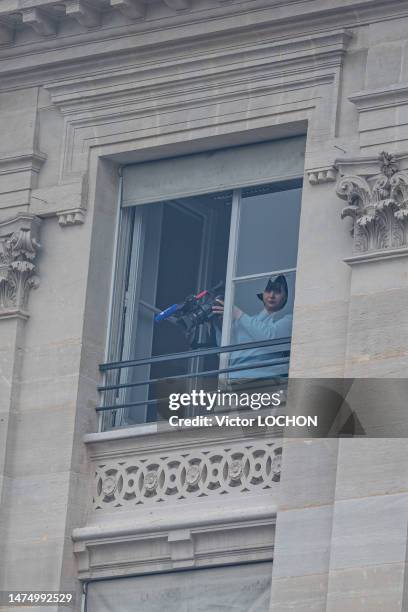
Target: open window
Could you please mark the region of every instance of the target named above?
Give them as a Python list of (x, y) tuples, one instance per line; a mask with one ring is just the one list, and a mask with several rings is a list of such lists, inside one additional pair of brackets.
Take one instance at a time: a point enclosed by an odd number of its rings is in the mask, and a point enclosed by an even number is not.
[[(293, 310), (302, 182), (304, 138), (295, 138), (281, 143), (281, 148), (292, 162), (291, 173), (283, 171), (281, 158), (271, 169), (270, 157), (265, 163), (264, 154), (278, 154), (276, 142), (174, 160), (139, 165), (125, 172), (117, 252), (108, 360), (121, 366), (105, 369), (104, 408), (104, 427), (121, 426), (156, 420), (157, 383), (163, 379), (185, 380), (185, 388), (197, 388), (199, 374), (222, 372), (224, 377), (233, 379), (243, 375), (267, 375), (287, 376), (288, 364), (277, 360), (274, 368), (274, 348), (263, 346), (219, 355), (212, 347), (262, 341), (260, 337), (237, 332), (234, 306), (253, 319), (264, 309), (259, 297), (271, 276), (284, 275), (288, 285), (288, 300), (273, 320), (290, 319)], [(158, 314), (170, 307), (215, 286), (210, 298), (224, 304), (224, 315), (210, 314), (203, 323), (188, 328), (174, 315), (158, 321)], [(267, 366), (251, 365), (255, 351), (257, 361), (261, 354)], [(211, 190), (226, 185), (231, 189)], [(161, 197), (167, 189), (169, 197)], [(246, 364), (240, 370), (239, 362)], [(257, 159), (260, 164), (252, 168)], [(251, 160), (252, 171), (247, 167)]]

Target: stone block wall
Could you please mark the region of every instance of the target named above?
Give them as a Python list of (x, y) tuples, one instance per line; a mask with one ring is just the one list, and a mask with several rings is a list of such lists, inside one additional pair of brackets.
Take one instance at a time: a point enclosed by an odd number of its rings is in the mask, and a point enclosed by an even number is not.
[[(406, 224), (408, 7), (398, 0), (338, 0), (277, 3), (264, 0), (142, 3), (112, 1), (101, 11), (82, 3), (56, 3), (46, 11), (41, 0), (30, 10), (0, 0), (0, 367), (0, 477), (2, 512), (1, 589), (71, 589), (77, 592), (75, 610), (79, 610), (81, 586), (78, 577), (82, 570), (73, 551), (72, 532), (91, 523), (91, 458), (83, 437), (98, 431), (96, 415), (98, 367), (105, 357), (119, 184), (118, 167), (125, 164), (307, 133), (305, 177), (300, 228), (291, 376), (295, 377), (405, 377), (407, 357), (407, 235), (398, 243), (376, 242), (366, 249), (356, 248), (357, 222), (368, 214), (372, 228), (380, 227), (384, 200), (405, 233)], [(282, 479), (277, 503), (272, 598), (274, 610), (401, 610), (406, 538), (406, 486), (394, 476), (401, 471), (406, 445), (403, 440), (284, 441)], [(373, 191), (377, 176), (401, 183), (383, 186), (387, 196)], [(389, 177), (378, 157), (383, 149), (393, 155)], [(353, 208), (352, 218), (340, 219), (344, 206)], [(205, 549), (205, 531), (196, 536)], [(244, 534), (243, 549), (252, 549)], [(77, 551), (81, 564), (87, 551)], [(111, 575), (122, 575), (117, 566)]]

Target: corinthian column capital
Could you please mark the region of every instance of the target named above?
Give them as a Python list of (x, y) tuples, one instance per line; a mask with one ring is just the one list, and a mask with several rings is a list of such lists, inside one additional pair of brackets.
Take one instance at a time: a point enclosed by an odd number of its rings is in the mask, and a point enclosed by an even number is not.
[(31, 288), (36, 288), (39, 284), (35, 261), (40, 245), (39, 241), (40, 219), (33, 215), (22, 213), (13, 218), (0, 223), (0, 318), (7, 318), (14, 316), (28, 317), (27, 306), (29, 292)]
[(373, 176), (353, 175), (342, 175), (337, 184), (336, 192), (339, 197), (347, 202), (347, 206), (342, 211), (342, 218), (351, 217), (353, 221), (352, 232), (354, 239), (354, 254), (386, 253), (397, 250), (407, 250), (408, 246), (408, 171), (399, 169), (397, 156), (382, 151), (377, 160), (380, 173)]

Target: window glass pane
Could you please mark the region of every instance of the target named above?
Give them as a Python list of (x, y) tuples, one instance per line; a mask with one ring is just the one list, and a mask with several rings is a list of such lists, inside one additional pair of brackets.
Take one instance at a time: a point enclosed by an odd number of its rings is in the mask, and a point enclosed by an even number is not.
[(301, 198), (301, 188), (289, 189), (282, 191), (270, 191), (271, 187), (259, 187), (244, 191), (241, 204), (236, 272), (236, 276), (241, 276), (296, 267), (299, 225)]
[[(116, 360), (121, 361), (143, 359), (187, 352), (191, 349), (216, 345), (218, 332), (209, 317), (199, 317), (195, 309), (189, 310), (189, 298), (221, 284), (216, 295), (223, 295), (228, 253), (232, 192), (225, 192), (159, 203), (145, 204), (134, 207), (131, 246), (126, 269), (126, 276), (123, 323), (119, 331), (121, 339)], [(214, 354), (206, 357), (161, 359), (155, 362), (124, 367), (108, 374), (107, 384), (123, 386), (106, 395), (105, 405), (123, 406), (116, 411), (115, 425), (124, 426), (160, 418), (157, 413), (158, 385), (150, 380), (161, 380), (177, 376), (180, 392), (196, 386), (195, 373), (205, 370), (217, 370), (219, 362), (218, 355)], [(176, 312), (157, 320), (157, 314), (177, 305)], [(201, 307), (206, 306), (205, 296), (196, 302)], [(187, 302), (186, 309), (180, 308)], [(208, 314), (212, 315), (210, 304)]]

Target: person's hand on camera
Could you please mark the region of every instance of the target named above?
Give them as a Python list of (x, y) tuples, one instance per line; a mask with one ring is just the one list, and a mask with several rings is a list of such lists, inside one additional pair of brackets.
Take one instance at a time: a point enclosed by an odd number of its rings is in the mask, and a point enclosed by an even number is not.
[(222, 316), (224, 313), (224, 301), (219, 298), (216, 298), (215, 301), (216, 303), (213, 305), (212, 310), (215, 314), (219, 314)]
[(233, 306), (232, 314), (232, 318), (235, 320), (239, 320), (243, 313), (243, 311), (238, 308), (239, 307)]
[[(217, 314), (220, 314), (222, 317), (224, 313), (224, 301), (218, 298), (214, 301), (219, 302), (212, 307), (212, 311)], [(241, 317), (243, 313), (240, 309), (235, 306), (233, 306), (232, 315), (233, 320), (237, 320)]]

